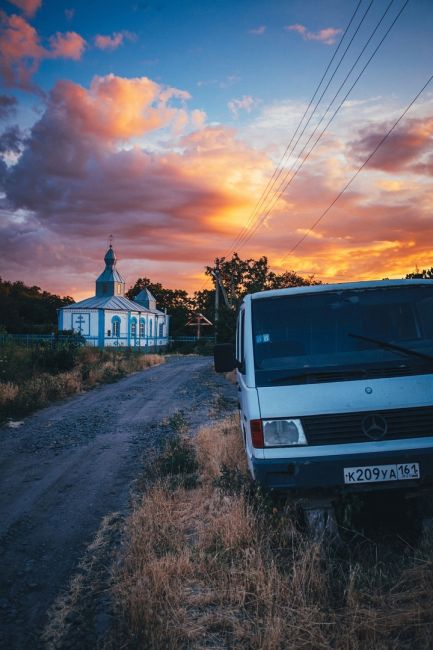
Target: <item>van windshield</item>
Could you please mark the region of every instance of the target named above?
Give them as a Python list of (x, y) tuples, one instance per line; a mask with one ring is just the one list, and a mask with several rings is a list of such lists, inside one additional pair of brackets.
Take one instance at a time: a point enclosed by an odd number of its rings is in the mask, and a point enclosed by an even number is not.
[(433, 286), (425, 285), (364, 288), (259, 298), (252, 301), (253, 338), (256, 385), (261, 386), (322, 382), (428, 373), (433, 373)]

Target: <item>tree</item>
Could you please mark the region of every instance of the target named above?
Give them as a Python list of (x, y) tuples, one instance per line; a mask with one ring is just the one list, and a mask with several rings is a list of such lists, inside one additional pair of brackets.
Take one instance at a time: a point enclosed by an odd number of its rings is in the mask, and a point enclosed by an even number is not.
[(139, 278), (131, 288), (126, 292), (126, 296), (133, 301), (140, 291), (146, 288), (150, 291), (156, 300), (157, 308), (161, 310), (166, 309), (171, 318), (170, 323), (170, 335), (175, 336), (182, 334), (188, 333), (185, 327), (193, 308), (193, 303), (186, 290), (176, 289), (166, 289), (159, 283), (154, 283), (148, 278)]
[(424, 269), (420, 272), (417, 268), (415, 272), (406, 275), (406, 279), (433, 279), (433, 267), (429, 268), (431, 269)]
[(11, 333), (46, 333), (55, 331), (57, 327), (57, 309), (75, 302), (70, 296), (62, 297), (42, 290), (37, 286), (30, 287), (19, 281), (11, 282), (0, 279), (0, 327)]
[(313, 276), (306, 278), (299, 275), (294, 271), (288, 271), (278, 274), (270, 270), (267, 257), (263, 256), (256, 260), (252, 258), (242, 260), (236, 252), (229, 260), (224, 257), (216, 258), (213, 266), (206, 266), (206, 275), (214, 277), (214, 273), (218, 275), (226, 293), (230, 305), (228, 308), (221, 296), (220, 304), (218, 330), (218, 339), (222, 341), (234, 340), (235, 324), (238, 309), (245, 295), (260, 291), (297, 286), (320, 284)]

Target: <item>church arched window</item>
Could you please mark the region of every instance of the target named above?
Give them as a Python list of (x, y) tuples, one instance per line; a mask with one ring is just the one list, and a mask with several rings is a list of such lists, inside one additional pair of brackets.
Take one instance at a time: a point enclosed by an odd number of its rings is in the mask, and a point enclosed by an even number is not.
[(145, 337), (145, 320), (144, 318), (140, 318), (139, 327), (139, 336), (141, 337)]
[(151, 319), (149, 322), (149, 336), (152, 337), (153, 335), (153, 322)]
[(112, 319), (112, 330), (113, 336), (120, 336), (120, 319), (118, 316), (114, 316)]
[(131, 337), (136, 338), (137, 334), (137, 322), (136, 318), (132, 318), (131, 323)]

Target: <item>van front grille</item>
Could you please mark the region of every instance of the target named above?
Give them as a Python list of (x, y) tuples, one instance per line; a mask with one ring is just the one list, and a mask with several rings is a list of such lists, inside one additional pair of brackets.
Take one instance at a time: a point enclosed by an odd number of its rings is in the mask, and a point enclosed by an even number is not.
[(424, 437), (433, 436), (433, 407), (414, 408), (359, 412), (353, 413), (317, 415), (301, 417), (302, 423), (309, 445), (320, 445), (348, 443), (370, 442), (374, 440), (383, 440)]

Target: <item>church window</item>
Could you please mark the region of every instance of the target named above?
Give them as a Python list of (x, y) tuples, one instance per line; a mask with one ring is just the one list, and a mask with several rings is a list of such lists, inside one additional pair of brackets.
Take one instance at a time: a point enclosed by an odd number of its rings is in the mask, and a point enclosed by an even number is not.
[(137, 335), (137, 322), (135, 318), (133, 318), (131, 322), (131, 335), (134, 339)]
[(112, 328), (113, 336), (120, 336), (120, 318), (116, 316), (112, 318)]
[(141, 337), (145, 337), (145, 319), (143, 318), (140, 319), (139, 328), (139, 336)]
[(117, 285), (117, 293), (119, 296), (122, 292), (121, 284), (119, 282)]
[(159, 326), (159, 337), (162, 338), (163, 336), (163, 323), (160, 323)]
[(149, 325), (149, 336), (152, 337), (153, 333), (152, 328), (153, 330), (153, 322), (154, 321), (150, 320)]

